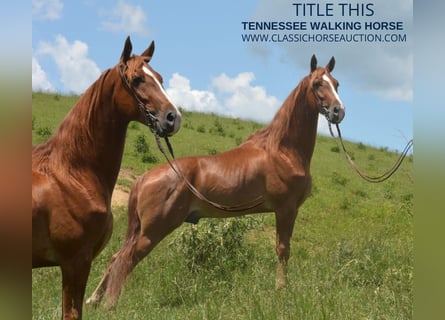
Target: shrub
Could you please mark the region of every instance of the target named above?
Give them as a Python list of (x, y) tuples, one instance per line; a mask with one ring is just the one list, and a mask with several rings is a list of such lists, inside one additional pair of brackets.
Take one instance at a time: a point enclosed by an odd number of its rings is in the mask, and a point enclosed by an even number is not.
[(203, 125), (201, 125), (197, 127), (197, 132), (201, 133), (205, 133), (206, 131), (205, 126)]
[(41, 137), (46, 140), (50, 137), (52, 133), (50, 128), (48, 127), (42, 127), (37, 129), (37, 134)]
[(184, 229), (177, 237), (175, 241), (178, 245), (178, 250), (183, 255), (187, 267), (190, 272), (195, 274), (202, 273), (205, 277), (222, 279), (227, 279), (234, 270), (245, 268), (249, 263), (253, 254), (253, 247), (244, 241), (244, 234), (253, 227), (253, 219), (248, 217), (243, 218), (217, 219), (208, 219)]
[(361, 142), (359, 142), (357, 146), (358, 149), (361, 150), (366, 150), (366, 145), (365, 145)]
[(142, 134), (141, 134), (136, 137), (135, 146), (135, 151), (138, 153), (145, 153), (149, 151), (149, 147), (144, 135)]
[(156, 163), (160, 160), (157, 157), (149, 152), (147, 152), (143, 154), (141, 160), (144, 163)]
[(142, 134), (141, 134), (136, 137), (134, 148), (135, 146), (135, 152), (139, 154), (142, 154), (141, 161), (144, 163), (157, 163), (158, 159), (155, 155), (151, 153), (149, 146), (144, 135)]
[(330, 148), (331, 152), (339, 153), (340, 152), (340, 148), (338, 146), (334, 146)]
[(226, 136), (226, 133), (224, 128), (221, 123), (217, 118), (214, 122), (214, 127), (210, 129), (210, 133), (213, 134), (218, 135), (224, 137)]
[(339, 174), (339, 173), (335, 171), (332, 173), (331, 180), (332, 182), (339, 185), (344, 186), (347, 184), (348, 180), (347, 178)]
[(219, 152), (214, 148), (210, 148), (212, 149), (208, 149), (208, 154), (211, 155), (215, 155)]

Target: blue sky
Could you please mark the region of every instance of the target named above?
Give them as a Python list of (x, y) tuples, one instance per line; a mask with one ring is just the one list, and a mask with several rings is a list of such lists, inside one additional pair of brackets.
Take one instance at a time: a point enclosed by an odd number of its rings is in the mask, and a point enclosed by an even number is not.
[[(408, 139), (412, 139), (413, 97), (412, 83), (413, 73), (412, 36), (412, 2), (404, 0), (374, 0), (371, 14), (366, 11), (342, 15), (339, 10), (333, 10), (333, 17), (297, 16), (293, 4), (304, 1), (286, 0), (232, 1), (127, 1), (121, 0), (105, 1), (87, 0), (73, 1), (51, 0), (33, 0), (32, 38), (33, 90), (81, 94), (105, 70), (118, 62), (126, 36), (131, 35), (134, 53), (141, 53), (153, 39), (157, 46), (151, 64), (163, 77), (166, 90), (177, 104), (187, 109), (251, 119), (267, 123), (290, 92), (308, 72), (311, 54), (316, 54), (320, 65), (325, 65), (331, 56), (335, 56), (337, 62), (333, 74), (340, 82), (339, 94), (346, 107), (346, 116), (341, 125), (343, 134), (347, 139), (393, 150), (401, 150)], [(359, 22), (363, 26), (366, 21), (402, 21), (403, 31), (372, 31), (376, 34), (406, 34), (405, 42), (306, 43), (298, 42), (242, 42), (241, 34), (259, 34), (261, 31), (244, 31), (241, 21), (290, 21)], [(326, 120), (319, 119), (319, 133), (327, 134)], [(277, 33), (279, 37), (299, 32), (279, 30), (267, 33)], [(343, 1), (330, 1), (335, 9), (338, 3)], [(321, 31), (326, 35), (333, 31)]]

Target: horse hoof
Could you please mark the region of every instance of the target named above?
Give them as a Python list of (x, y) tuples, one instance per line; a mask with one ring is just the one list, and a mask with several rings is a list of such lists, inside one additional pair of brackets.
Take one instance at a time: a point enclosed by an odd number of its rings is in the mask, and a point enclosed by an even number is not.
[(98, 300), (93, 298), (94, 297), (91, 297), (87, 299), (85, 303), (85, 304), (89, 306), (96, 307), (98, 306), (99, 302)]
[(284, 289), (287, 285), (287, 281), (282, 279), (277, 279), (275, 287), (277, 290)]

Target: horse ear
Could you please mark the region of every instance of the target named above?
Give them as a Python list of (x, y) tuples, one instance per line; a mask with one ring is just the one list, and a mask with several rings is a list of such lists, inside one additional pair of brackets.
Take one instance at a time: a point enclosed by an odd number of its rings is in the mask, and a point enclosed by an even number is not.
[(332, 73), (333, 68), (334, 70), (335, 62), (335, 58), (332, 56), (329, 62), (326, 67), (330, 73), (331, 71)]
[(148, 61), (146, 62), (150, 61), (153, 55), (155, 48), (155, 44), (153, 40), (150, 45), (141, 55), (142, 56), (144, 56), (148, 58)]
[(317, 59), (314, 53), (313, 56), (312, 56), (310, 65), (311, 67), (311, 72), (313, 72), (317, 67)]
[(126, 64), (129, 59), (130, 59), (132, 50), (132, 44), (130, 38), (130, 36), (128, 36), (125, 42), (124, 48), (120, 59), (121, 61), (121, 63)]

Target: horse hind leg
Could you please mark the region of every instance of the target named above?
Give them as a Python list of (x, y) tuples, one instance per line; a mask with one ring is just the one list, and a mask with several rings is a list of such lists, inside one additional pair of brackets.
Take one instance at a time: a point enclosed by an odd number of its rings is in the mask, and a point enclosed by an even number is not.
[(290, 254), (290, 240), (292, 236), (295, 221), (297, 214), (297, 210), (286, 210), (286, 212), (276, 212), (276, 251), (278, 259), (277, 273), (276, 280), (276, 288), (279, 289), (284, 287), (288, 284), (287, 273), (288, 261)]
[[(126, 238), (123, 246), (120, 251), (119, 251), (113, 255), (103, 276), (99, 284), (94, 291), (90, 298), (87, 299), (86, 304), (94, 306), (99, 305), (106, 294), (109, 295), (110, 292), (117, 292), (114, 302), (110, 303), (108, 300), (107, 305), (112, 306), (116, 302), (125, 279), (135, 265), (131, 266), (133, 258), (135, 245), (140, 233), (141, 223), (138, 213), (136, 209), (137, 205), (137, 196), (138, 184), (136, 183), (129, 197), (128, 214), (128, 224)], [(109, 289), (110, 281), (113, 289)]]
[(115, 254), (113, 256), (99, 284), (96, 288), (91, 296), (87, 299), (86, 304), (96, 307), (101, 303), (104, 297), (105, 297), (104, 307), (113, 308), (116, 304), (120, 295), (122, 288), (127, 277), (138, 263), (141, 260), (152, 250), (154, 246), (149, 239), (144, 238), (143, 236), (132, 241), (127, 241), (122, 249)]
[(122, 288), (126, 279), (130, 273), (141, 260), (155, 247), (156, 243), (144, 235), (140, 235), (135, 241), (128, 246), (122, 249), (116, 257), (109, 270), (108, 278), (103, 289), (102, 295), (105, 295), (105, 307), (110, 308), (114, 307), (116, 304), (120, 295)]
[(178, 226), (176, 224), (171, 225), (163, 221), (149, 223), (132, 241), (127, 241), (124, 247), (114, 258), (107, 270), (107, 273), (96, 291), (100, 299), (105, 298), (104, 307), (111, 308), (115, 306), (117, 302), (126, 278), (141, 260), (148, 255), (159, 242), (168, 234)]

